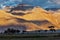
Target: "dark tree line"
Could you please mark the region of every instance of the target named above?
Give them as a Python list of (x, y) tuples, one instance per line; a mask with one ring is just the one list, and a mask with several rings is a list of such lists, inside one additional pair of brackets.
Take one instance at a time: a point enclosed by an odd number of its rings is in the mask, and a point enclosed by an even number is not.
[(21, 30), (16, 30), (12, 28), (13, 29), (9, 28), (3, 32), (7, 34), (13, 34), (21, 32), (19, 31)]

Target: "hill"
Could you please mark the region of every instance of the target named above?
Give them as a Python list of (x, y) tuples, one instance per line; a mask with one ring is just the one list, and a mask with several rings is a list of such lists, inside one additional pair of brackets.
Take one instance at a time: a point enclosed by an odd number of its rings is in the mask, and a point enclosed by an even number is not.
[[(41, 7), (34, 7), (33, 9), (30, 10), (30, 12), (25, 13), (25, 15), (22, 16), (15, 15), (11, 13), (8, 13), (6, 11), (3, 10), (0, 10), (0, 27), (4, 27), (5, 28), (5, 27), (12, 27), (14, 28), (17, 27), (22, 30), (21, 30), (32, 31), (32, 30), (49, 30), (48, 26), (55, 26), (55, 29), (60, 29), (59, 21), (58, 20), (60, 20), (59, 17), (60, 14), (56, 14), (55, 12), (53, 15), (51, 12), (49, 12), (41, 8)], [(26, 10), (27, 11), (27, 10)], [(58, 17), (57, 16), (58, 16)], [(58, 19), (57, 18), (58, 18)]]

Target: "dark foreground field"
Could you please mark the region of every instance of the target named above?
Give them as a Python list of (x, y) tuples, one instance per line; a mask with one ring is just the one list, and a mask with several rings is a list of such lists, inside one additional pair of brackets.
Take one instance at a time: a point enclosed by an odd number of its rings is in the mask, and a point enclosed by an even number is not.
[(4, 37), (0, 37), (0, 40), (60, 40), (60, 37), (47, 37), (43, 36), (39, 37), (35, 36), (37, 37), (15, 37), (17, 36), (13, 37), (14, 36), (6, 37), (8, 36)]
[(60, 37), (29, 37), (27, 38), (28, 37), (23, 38), (25, 37), (20, 38), (19, 36), (19, 38), (15, 37), (6, 37), (8, 38), (4, 37), (2, 38), (0, 38), (0, 40), (60, 40)]
[(60, 40), (60, 36), (59, 35), (57, 36), (36, 36), (38, 35), (32, 36), (30, 36), (26, 35), (28, 36), (22, 35), (24, 36), (20, 35), (13, 35), (9, 34), (11, 35), (0, 34), (0, 40)]

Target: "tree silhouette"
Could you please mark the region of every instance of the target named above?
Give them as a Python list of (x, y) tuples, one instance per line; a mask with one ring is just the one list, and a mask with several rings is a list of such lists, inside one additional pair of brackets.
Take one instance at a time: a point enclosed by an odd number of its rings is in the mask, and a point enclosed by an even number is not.
[(54, 26), (50, 26), (48, 27), (50, 30), (51, 31), (53, 32), (57, 30), (54, 29)]
[(46, 33), (48, 30), (45, 30)]
[(16, 30), (12, 28), (13, 29), (9, 28), (8, 29), (4, 31), (4, 33), (11, 34), (19, 33), (20, 31), (21, 30)]
[(50, 26), (47, 28), (54, 28), (54, 26)]
[(50, 29), (50, 31), (55, 32), (57, 30), (53, 29)]

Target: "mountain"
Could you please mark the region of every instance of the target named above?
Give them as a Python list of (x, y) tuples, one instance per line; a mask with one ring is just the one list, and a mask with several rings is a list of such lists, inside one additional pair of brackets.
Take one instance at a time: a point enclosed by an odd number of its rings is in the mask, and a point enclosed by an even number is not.
[[(19, 18), (16, 16), (9, 13), (4, 12), (6, 11), (0, 10), (0, 27), (5, 27), (3, 28), (7, 27), (7, 28), (10, 27), (17, 27), (21, 29), (21, 27), (23, 31), (23, 29), (28, 31), (41, 29), (39, 26), (34, 24), (33, 21), (24, 20), (23, 18)], [(38, 20), (38, 22), (39, 22), (39, 21)], [(5, 29), (3, 29), (3, 30), (4, 30)]]
[[(45, 10), (39, 7), (37, 8), (32, 9), (32, 10), (31, 14), (25, 15), (20, 18), (22, 18), (28, 20), (41, 20), (40, 17), (41, 15), (41, 18), (45, 18), (43, 19), (47, 20), (56, 26), (60, 27), (59, 26), (58, 22), (59, 22), (55, 17), (54, 15), (49, 12), (48, 12)], [(35, 13), (35, 11), (36, 11), (36, 12)], [(28, 17), (27, 18), (27, 16), (28, 16)]]
[[(32, 31), (32, 30), (41, 30), (42, 29), (42, 30), (48, 29), (48, 27), (49, 25), (52, 25), (50, 22), (47, 21), (45, 21), (45, 19), (44, 18), (42, 18), (43, 20), (40, 20), (41, 17), (39, 15), (40, 18), (38, 20), (35, 20), (36, 18), (34, 17), (32, 19), (29, 17), (29, 14), (26, 14), (27, 16), (24, 19), (23, 16), (13, 15), (13, 14), (9, 13), (6, 12), (6, 11), (3, 10), (0, 10), (0, 28), (1, 30), (5, 30), (6, 28), (12, 27), (12, 28), (16, 28), (17, 29), (17, 28), (21, 30)], [(33, 14), (38, 16), (38, 14), (36, 13), (37, 14), (31, 13), (32, 15), (30, 15), (31, 17)], [(28, 16), (29, 20), (26, 19)], [(34, 9), (31, 9), (35, 11)], [(45, 28), (43, 28), (44, 26)], [(34, 19), (33, 19), (34, 18)], [(31, 19), (31, 20), (30, 19)]]
[(46, 8), (45, 10), (49, 11), (48, 10), (56, 11), (60, 9), (60, 8)]
[[(59, 19), (60, 20), (59, 18), (60, 18), (60, 14), (58, 13), (58, 14), (57, 13), (52, 14), (52, 12), (49, 12), (38, 6), (38, 7), (34, 7), (33, 9), (30, 10), (22, 11), (23, 12), (29, 11), (29, 12), (25, 13), (25, 15), (22, 16), (19, 16), (20, 14), (19, 15), (15, 15), (11, 13), (9, 13), (3, 10), (0, 10), (0, 28), (1, 28), (1, 30), (5, 30), (6, 28), (12, 27), (12, 28), (15, 28), (20, 30), (32, 31), (32, 30), (49, 30), (49, 28), (48, 28), (49, 26), (54, 26), (54, 29), (60, 29), (60, 24), (59, 23), (60, 23)], [(3, 29), (2, 28), (3, 28)], [(4, 28), (5, 28), (5, 29)]]

